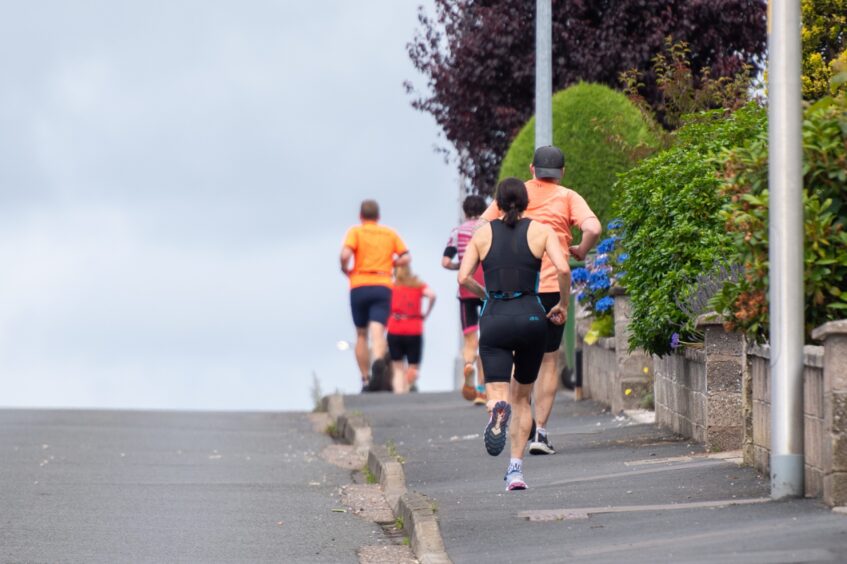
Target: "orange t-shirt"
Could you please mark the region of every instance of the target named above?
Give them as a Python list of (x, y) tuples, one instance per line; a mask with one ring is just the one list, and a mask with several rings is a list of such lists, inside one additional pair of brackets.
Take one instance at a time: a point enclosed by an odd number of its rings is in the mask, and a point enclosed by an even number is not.
[(388, 227), (380, 225), (373, 221), (365, 221), (361, 224), (350, 228), (347, 233), (343, 244), (351, 249), (354, 253), (354, 265), (350, 275), (350, 287), (354, 288), (362, 286), (381, 286), (392, 287), (393, 258), (408, 252), (406, 245), (395, 231)]
[[(572, 238), (571, 227), (578, 227), (588, 218), (597, 218), (582, 196), (574, 191), (561, 186), (554, 182), (532, 179), (525, 183), (528, 194), (528, 205), (524, 216), (550, 226), (557, 234), (564, 253), (567, 259)], [(543, 258), (540, 278), (539, 293), (559, 292), (556, 269), (545, 253)], [(481, 218), (490, 221), (498, 219), (502, 214), (495, 200), (482, 215)]]

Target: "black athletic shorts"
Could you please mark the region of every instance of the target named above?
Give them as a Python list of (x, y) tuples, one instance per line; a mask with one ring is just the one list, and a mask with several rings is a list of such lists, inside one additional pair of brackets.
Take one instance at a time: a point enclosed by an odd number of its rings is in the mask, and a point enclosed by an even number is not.
[(483, 301), (478, 298), (459, 298), (460, 306), (460, 314), (462, 330), (464, 335), (477, 331), (479, 324), (479, 317), (480, 311), (483, 305)]
[[(558, 326), (548, 319), (546, 320), (547, 330), (545, 349), (545, 353), (558, 351), (560, 347), (564, 333), (564, 324)], [(548, 313), (560, 300), (560, 294), (557, 292), (552, 292), (548, 293), (540, 293), (539, 297), (546, 313)]]
[(351, 289), (350, 294), (350, 301), (354, 325), (358, 328), (365, 328), (371, 320), (386, 325), (390, 313), (392, 293), (390, 288), (383, 286), (361, 286)]
[(389, 333), (387, 338), (390, 357), (392, 361), (401, 361), (405, 358), (410, 365), (420, 365), (422, 357), (423, 339), (422, 335), (397, 335)]
[(514, 378), (522, 384), (534, 383), (543, 359), (547, 327), (544, 308), (536, 295), (527, 295), (515, 299), (505, 300), (488, 299), (480, 319), (480, 342), (479, 351), (483, 366), (486, 382), (509, 382), (512, 376), (512, 368), (514, 363)]

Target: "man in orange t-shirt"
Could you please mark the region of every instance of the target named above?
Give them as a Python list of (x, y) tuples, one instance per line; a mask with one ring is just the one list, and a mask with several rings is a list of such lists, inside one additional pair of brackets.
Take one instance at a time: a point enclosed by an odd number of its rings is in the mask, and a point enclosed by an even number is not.
[[(536, 149), (530, 169), (534, 178), (526, 182), (529, 202), (524, 216), (548, 225), (557, 233), (562, 250), (568, 249), (570, 255), (582, 261), (598, 239), (602, 230), (601, 224), (582, 196), (574, 191), (561, 186), (559, 182), (564, 173), (565, 161), (563, 153), (555, 146), (546, 146)], [(554, 450), (547, 436), (546, 425), (552, 409), (559, 383), (558, 372), (558, 351), (563, 337), (564, 325), (556, 325), (548, 321), (545, 353), (535, 386), (535, 400), (536, 432), (530, 443), (530, 454), (555, 454)], [(545, 254), (542, 263), (538, 293), (546, 312), (559, 302), (559, 291), (555, 267)], [(483, 220), (492, 221), (502, 215), (495, 200), (481, 216)], [(572, 245), (572, 227), (578, 227), (583, 231), (580, 245)]]
[[(341, 250), (340, 261), (341, 270), (350, 280), (350, 303), (357, 336), (355, 352), (362, 379), (363, 391), (368, 390), (371, 377), (380, 385), (388, 381), (388, 364), (385, 358), (387, 347), (385, 335), (385, 328), (390, 312), (393, 267), (410, 263), (409, 253), (405, 244), (395, 231), (379, 224), (379, 206), (375, 200), (366, 200), (361, 203), (360, 219), (362, 224), (349, 228)], [(371, 367), (371, 353), (374, 361)]]

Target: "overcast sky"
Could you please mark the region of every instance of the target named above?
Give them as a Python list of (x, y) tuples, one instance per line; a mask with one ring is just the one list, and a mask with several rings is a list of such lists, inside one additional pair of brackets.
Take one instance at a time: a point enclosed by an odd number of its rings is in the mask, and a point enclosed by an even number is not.
[(413, 252), (413, 267), (439, 294), (439, 302), (428, 325), (420, 385), (423, 390), (451, 389), (458, 338), (455, 274), (440, 268), (441, 250), (458, 215), (456, 170), (433, 152), (438, 130), (430, 116), (412, 110), (401, 83), (407, 78), (423, 83), (408, 60), (404, 45), (414, 36), (418, 0), (350, 0), (154, 1), (77, 0), (73, 2), (4, 2), (0, 33), (0, 406), (39, 406), (299, 410), (311, 408), (312, 372), (316, 373), (324, 390), (358, 391), (359, 379), (352, 352), (337, 350), (337, 341), (354, 339), (345, 278), (338, 271), (337, 257), (346, 228), (358, 221), (358, 202), (371, 197), (380, 201), (384, 223), (397, 228)]

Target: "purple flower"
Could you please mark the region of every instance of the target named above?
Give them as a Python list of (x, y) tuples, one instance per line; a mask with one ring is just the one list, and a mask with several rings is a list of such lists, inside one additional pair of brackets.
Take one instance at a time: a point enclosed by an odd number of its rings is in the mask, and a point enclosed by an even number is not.
[(674, 332), (672, 335), (671, 339), (670, 344), (671, 349), (676, 350), (680, 345), (680, 337), (678, 333)]

